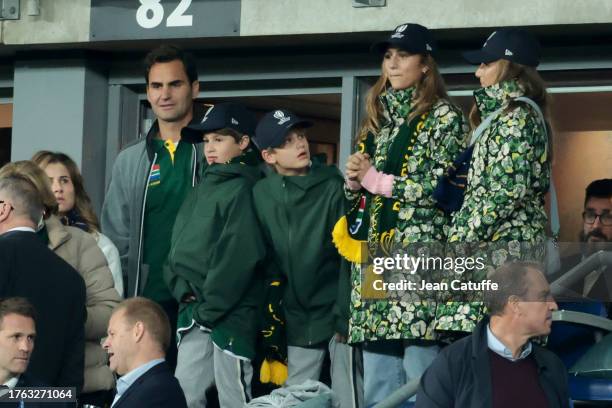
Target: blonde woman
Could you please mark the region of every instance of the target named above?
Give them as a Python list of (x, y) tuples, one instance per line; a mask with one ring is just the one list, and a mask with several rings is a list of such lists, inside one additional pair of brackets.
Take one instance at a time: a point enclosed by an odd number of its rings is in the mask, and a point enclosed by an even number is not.
[[(423, 242), (445, 242), (450, 218), (437, 208), (432, 196), (438, 178), (453, 161), (463, 148), (468, 129), (462, 112), (448, 101), (444, 83), (432, 54), (436, 47), (429, 30), (417, 24), (403, 24), (396, 28), (387, 41), (375, 45), (374, 49), (383, 55), (381, 75), (370, 91), (366, 103), (366, 118), (359, 134), (357, 152), (350, 156), (346, 165), (347, 196), (352, 203), (363, 208), (351, 231), (366, 234), (369, 248), (382, 247), (390, 237), (397, 246)], [(362, 294), (372, 290), (371, 285), (364, 281), (359, 263), (353, 263), (351, 274), (352, 291), (349, 330), (349, 343), (364, 343), (364, 387), (366, 407), (378, 402), (408, 381), (421, 375), (438, 353), (437, 336), (434, 330), (435, 301), (407, 302), (396, 300), (370, 300), (362, 298)]]

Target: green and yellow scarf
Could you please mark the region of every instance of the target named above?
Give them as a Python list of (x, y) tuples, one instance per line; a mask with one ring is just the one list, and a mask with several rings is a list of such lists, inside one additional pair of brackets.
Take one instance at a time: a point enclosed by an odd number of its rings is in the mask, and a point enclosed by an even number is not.
[[(367, 262), (368, 255), (375, 254), (379, 248), (388, 256), (392, 243), (400, 207), (400, 200), (372, 194), (362, 188), (359, 198), (345, 216), (338, 220), (332, 233), (333, 241), (341, 255), (351, 262), (358, 263)], [(411, 155), (416, 138), (424, 126), (428, 113), (426, 113), (400, 125), (399, 131), (389, 147), (389, 155), (383, 166), (382, 173), (400, 176), (408, 176), (408, 159)], [(366, 153), (373, 157), (376, 149), (375, 138), (372, 133), (368, 133), (367, 137), (357, 145), (357, 152)], [(371, 228), (370, 236), (367, 235)]]

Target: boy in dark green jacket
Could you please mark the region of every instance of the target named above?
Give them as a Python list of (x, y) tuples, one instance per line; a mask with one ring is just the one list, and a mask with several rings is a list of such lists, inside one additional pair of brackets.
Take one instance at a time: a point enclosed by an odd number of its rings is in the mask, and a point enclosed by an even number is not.
[(270, 251), (267, 270), (276, 270), (284, 283), (283, 308), (288, 348), (288, 372), (287, 385), (299, 384), (309, 379), (318, 381), (327, 347), (330, 351), (332, 388), (338, 397), (342, 408), (363, 406), (359, 351), (345, 344), (348, 322), (350, 287), (347, 265), (340, 257), (332, 241), (332, 230), (337, 220), (344, 214), (343, 177), (336, 167), (311, 162), (306, 132), (311, 123), (286, 110), (276, 110), (265, 115), (257, 126), (254, 142), (261, 151), (263, 159), (275, 170), (258, 182), (253, 191), (256, 212)]
[(190, 408), (206, 406), (205, 391), (216, 383), (221, 408), (243, 407), (250, 399), (250, 385), (253, 372), (251, 362), (255, 353), (256, 324), (258, 311), (262, 300), (262, 281), (256, 274), (256, 264), (265, 257), (265, 248), (252, 201), (252, 187), (259, 177), (257, 153), (250, 147), (249, 134), (253, 133), (255, 118), (242, 104), (224, 103), (211, 108), (200, 123), (184, 130), (183, 139), (194, 142), (204, 141), (204, 154), (207, 162), (198, 185), (189, 193), (177, 216), (173, 231), (170, 251), (164, 271), (164, 277), (173, 295), (180, 303), (178, 326), (179, 343), (176, 376), (184, 392)]

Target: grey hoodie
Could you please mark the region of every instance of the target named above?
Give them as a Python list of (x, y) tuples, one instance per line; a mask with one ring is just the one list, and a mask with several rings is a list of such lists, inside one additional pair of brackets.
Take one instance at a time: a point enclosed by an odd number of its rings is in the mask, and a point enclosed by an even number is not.
[[(102, 231), (115, 245), (119, 251), (126, 291), (125, 297), (137, 296), (141, 294), (146, 284), (148, 273), (148, 267), (142, 264), (143, 255), (142, 250), (142, 234), (145, 203), (149, 176), (157, 158), (152, 147), (152, 139), (158, 134), (159, 128), (156, 120), (146, 137), (138, 140), (129, 145), (119, 153), (114, 164), (110, 183), (102, 209), (101, 222)], [(196, 182), (197, 169), (202, 159), (201, 144), (193, 145), (192, 166), (192, 187)], [(194, 121), (199, 121), (201, 116), (194, 114)]]

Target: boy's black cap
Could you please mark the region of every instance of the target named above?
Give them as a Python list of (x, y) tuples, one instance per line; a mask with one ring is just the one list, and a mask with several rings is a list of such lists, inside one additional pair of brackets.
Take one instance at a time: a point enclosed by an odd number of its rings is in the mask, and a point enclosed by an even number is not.
[(255, 136), (253, 140), (259, 150), (263, 150), (280, 146), (284, 141), (289, 131), (294, 127), (298, 125), (302, 127), (311, 127), (313, 123), (299, 117), (292, 112), (287, 110), (278, 109), (267, 113), (259, 122), (255, 131)]
[(536, 37), (530, 33), (522, 29), (514, 28), (501, 28), (491, 34), (483, 45), (482, 49), (463, 53), (464, 58), (471, 64), (489, 63), (501, 59), (505, 59), (520, 64), (533, 67), (539, 66), (540, 54), (540, 44)]
[(191, 124), (181, 130), (181, 140), (191, 143), (198, 143), (202, 142), (202, 134), (226, 128), (230, 128), (247, 135), (252, 136), (256, 125), (256, 118), (254, 114), (248, 110), (246, 106), (237, 102), (227, 102), (213, 105), (205, 114), (200, 123)]
[(396, 27), (387, 40), (373, 44), (371, 50), (378, 53), (384, 53), (390, 47), (396, 47), (414, 54), (430, 54), (436, 52), (437, 46), (429, 30), (425, 27), (421, 25), (412, 23), (407, 23)]

